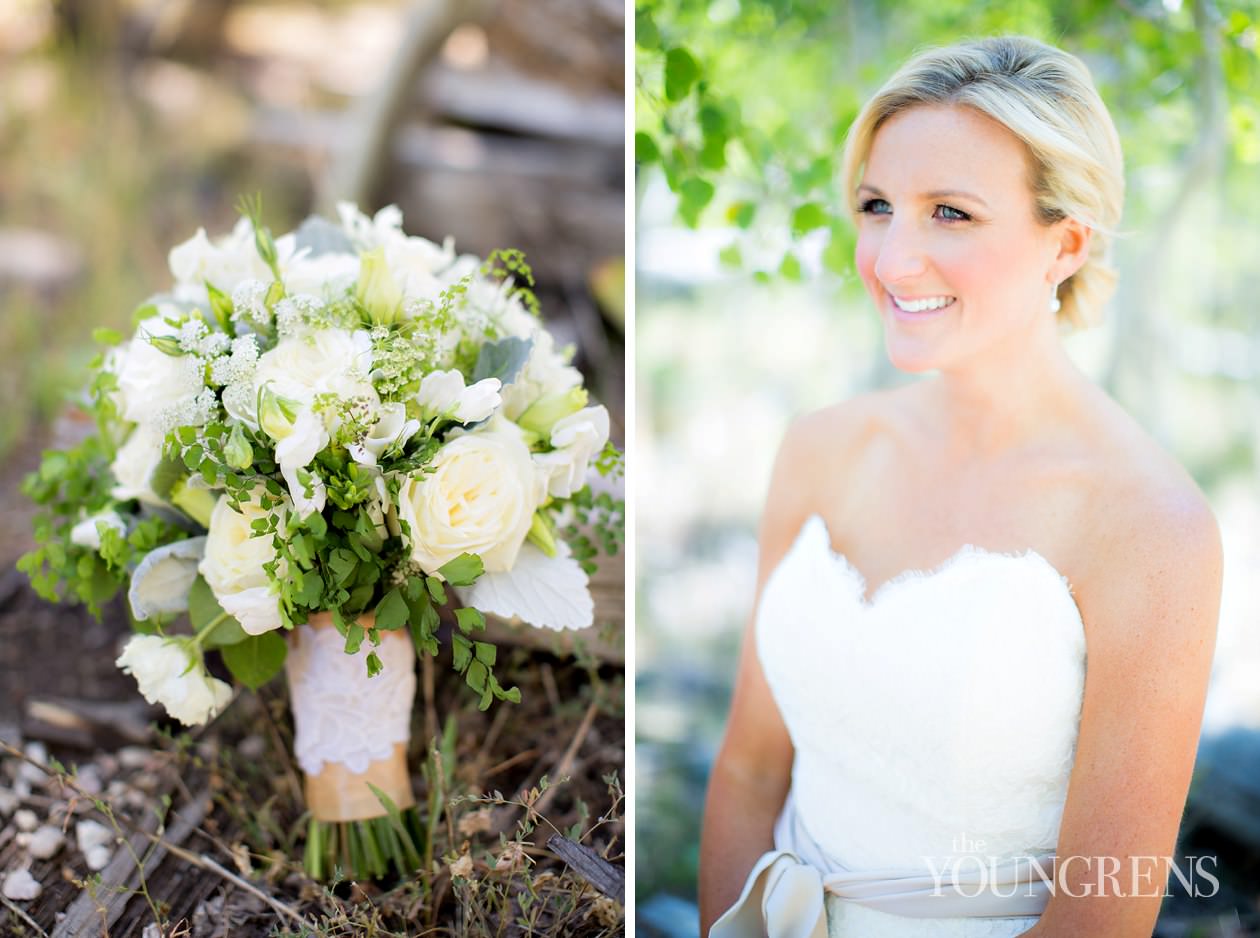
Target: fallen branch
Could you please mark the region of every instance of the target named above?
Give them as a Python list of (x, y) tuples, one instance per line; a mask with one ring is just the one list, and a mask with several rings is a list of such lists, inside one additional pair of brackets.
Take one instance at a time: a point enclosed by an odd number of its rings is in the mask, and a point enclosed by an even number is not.
[(598, 855), (594, 850), (558, 834), (553, 834), (548, 840), (546, 846), (592, 886), (604, 895), (624, 905), (624, 872)]
[(32, 928), (34, 929), (36, 933), (44, 938), (48, 938), (48, 934), (24, 911), (18, 906), (6, 897), (0, 894), (0, 902)]

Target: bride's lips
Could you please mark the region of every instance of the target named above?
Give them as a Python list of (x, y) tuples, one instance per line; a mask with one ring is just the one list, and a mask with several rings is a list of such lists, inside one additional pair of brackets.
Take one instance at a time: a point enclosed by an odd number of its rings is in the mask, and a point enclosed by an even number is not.
[[(919, 312), (911, 312), (901, 309), (894, 300), (893, 295), (885, 291), (886, 304), (896, 320), (909, 323), (920, 323), (941, 318), (952, 310), (957, 304), (957, 298), (947, 305), (941, 308)], [(903, 301), (916, 298), (902, 297)]]

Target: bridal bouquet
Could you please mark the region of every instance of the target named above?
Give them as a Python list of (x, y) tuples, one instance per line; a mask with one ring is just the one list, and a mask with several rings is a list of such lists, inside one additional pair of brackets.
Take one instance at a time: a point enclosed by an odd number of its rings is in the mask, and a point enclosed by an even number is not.
[[(486, 263), (402, 231), (399, 209), (390, 206), (370, 218), (343, 202), (337, 223), (312, 216), (294, 232), (274, 239), (260, 221), (259, 205), (246, 203), (231, 235), (212, 242), (202, 230), (169, 253), (174, 286), (137, 309), (133, 337), (97, 330), (107, 349), (96, 359), (87, 404), (96, 429), (74, 449), (46, 453), (25, 491), (45, 508), (34, 529), (39, 546), (19, 563), (43, 596), (75, 595), (95, 611), (125, 585), (137, 632), (116, 663), (137, 680), (142, 694), (184, 724), (202, 724), (226, 706), (232, 689), (206, 670), (204, 654), (215, 649), (236, 681), (255, 688), (287, 670), (310, 822), (306, 867), (318, 878), (338, 859), (359, 877), (415, 869), (420, 831), (405, 758), (415, 686), (414, 653), (438, 654), (442, 608), (448, 608), (453, 665), (487, 708), (494, 699), (519, 700), (494, 674), (495, 646), (474, 639), (488, 612), (554, 630), (591, 626), (594, 608), (586, 580), (596, 546), (571, 523), (574, 514), (589, 521), (606, 551), (616, 551), (622, 526), (614, 505), (591, 497), (587, 472), (617, 470), (606, 409), (590, 405), (580, 377), (537, 316), (530, 274), (518, 252), (496, 252)], [(192, 631), (175, 628), (185, 613)]]

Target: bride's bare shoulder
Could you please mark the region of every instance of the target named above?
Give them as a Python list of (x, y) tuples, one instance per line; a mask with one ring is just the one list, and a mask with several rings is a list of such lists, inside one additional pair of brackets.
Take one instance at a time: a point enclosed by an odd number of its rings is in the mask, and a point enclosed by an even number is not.
[(827, 407), (798, 416), (789, 425), (779, 449), (771, 482), (766, 517), (785, 537), (795, 531), (810, 514), (824, 510), (863, 460), (880, 446), (908, 431), (910, 412), (904, 389), (868, 391)]
[(823, 408), (801, 415), (794, 420), (785, 435), (784, 446), (800, 457), (808, 456), (814, 468), (834, 478), (835, 472), (848, 466), (874, 443), (910, 432), (915, 410), (913, 385), (898, 388), (870, 390)]

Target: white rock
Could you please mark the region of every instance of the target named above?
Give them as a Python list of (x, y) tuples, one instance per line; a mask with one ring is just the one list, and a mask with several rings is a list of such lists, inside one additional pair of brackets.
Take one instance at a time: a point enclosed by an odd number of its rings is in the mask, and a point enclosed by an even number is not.
[(152, 751), (144, 747), (136, 746), (127, 746), (117, 751), (117, 757), (122, 767), (129, 769), (136, 769), (145, 767), (152, 759)]
[(86, 855), (91, 848), (109, 844), (114, 840), (114, 833), (107, 827), (93, 820), (82, 820), (76, 823), (76, 842), (79, 850)]
[(156, 923), (150, 923), (144, 927), (142, 934), (142, 938), (162, 938), (162, 934), (159, 925)]
[(95, 765), (88, 764), (79, 768), (76, 778), (77, 785), (90, 795), (100, 795), (104, 788), (100, 772)]
[(85, 860), (90, 870), (95, 871), (99, 871), (109, 864), (112, 857), (112, 852), (108, 846), (104, 845), (98, 845), (90, 848), (85, 852)]
[(5, 898), (15, 901), (29, 901), (38, 897), (42, 891), (42, 887), (30, 874), (28, 870), (23, 869), (9, 874), (5, 878), (2, 891)]
[(7, 816), (13, 813), (17, 808), (21, 801), (16, 794), (6, 788), (0, 787), (0, 816)]
[(65, 842), (65, 838), (61, 831), (55, 827), (46, 825), (41, 827), (32, 834), (28, 848), (32, 857), (43, 860), (50, 859), (60, 851)]
[(35, 830), (39, 823), (39, 819), (34, 811), (27, 809), (20, 809), (14, 813), (14, 822), (19, 830), (25, 832), (30, 832)]
[[(28, 762), (22, 762), (19, 768), (19, 778), (35, 786), (41, 786), (45, 784), (48, 776), (40, 769)], [(48, 765), (48, 755), (46, 747), (42, 742), (32, 741), (26, 745), (24, 752), (28, 758), (42, 765)]]

